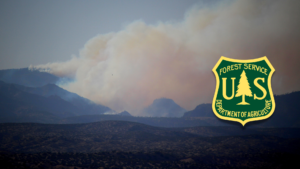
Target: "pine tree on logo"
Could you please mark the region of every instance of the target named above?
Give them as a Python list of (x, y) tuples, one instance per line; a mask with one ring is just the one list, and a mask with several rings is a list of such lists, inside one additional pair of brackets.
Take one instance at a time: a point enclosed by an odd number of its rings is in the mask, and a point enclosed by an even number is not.
[(245, 96), (247, 96), (252, 97), (252, 93), (250, 89), (249, 83), (247, 79), (245, 71), (243, 71), (241, 75), (241, 77), (239, 81), (239, 85), (237, 87), (237, 92), (235, 96), (236, 97), (242, 96), (242, 102), (241, 102), (236, 105), (250, 105), (249, 103), (245, 102)]

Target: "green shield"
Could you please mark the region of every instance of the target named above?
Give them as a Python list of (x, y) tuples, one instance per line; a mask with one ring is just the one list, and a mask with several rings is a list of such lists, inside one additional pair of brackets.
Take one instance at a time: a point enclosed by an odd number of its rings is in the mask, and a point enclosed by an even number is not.
[(260, 58), (248, 60), (240, 60), (228, 58), (222, 56), (213, 69), (216, 79), (216, 88), (212, 105), (213, 111), (218, 118), (225, 120), (240, 122), (244, 126), (248, 122), (266, 119), (272, 115), (275, 109), (275, 102), (271, 86), (271, 77), (275, 70), (268, 60), (266, 56)]

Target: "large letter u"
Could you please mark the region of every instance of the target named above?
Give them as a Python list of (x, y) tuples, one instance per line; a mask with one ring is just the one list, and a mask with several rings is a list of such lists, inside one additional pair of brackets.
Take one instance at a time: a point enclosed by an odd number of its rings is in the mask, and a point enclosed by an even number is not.
[(227, 78), (222, 78), (222, 81), (223, 85), (222, 83), (223, 89), (222, 87), (223, 91), (223, 97), (228, 100), (231, 100), (234, 96), (234, 80), (237, 78), (231, 78), (232, 80), (232, 94), (229, 98), (227, 95), (226, 88), (227, 90), (226, 85)]

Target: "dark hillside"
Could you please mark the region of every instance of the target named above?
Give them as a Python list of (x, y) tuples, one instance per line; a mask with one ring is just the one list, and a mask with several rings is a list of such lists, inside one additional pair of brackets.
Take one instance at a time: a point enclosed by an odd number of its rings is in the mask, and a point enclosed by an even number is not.
[(32, 87), (36, 87), (45, 85), (50, 83), (53, 84), (54, 84), (59, 81), (59, 77), (56, 76), (46, 72), (42, 72), (35, 70), (30, 70), (27, 68), (24, 68), (20, 69), (12, 69), (0, 70), (0, 80), (1, 80), (7, 83), (12, 83), (27, 86)]
[[(98, 168), (102, 167), (109, 168), (198, 168), (289, 168), (297, 163), (296, 159), (300, 157), (299, 151), (300, 145), (299, 129), (246, 129), (230, 127), (199, 127), (179, 129), (158, 128), (137, 123), (127, 122), (108, 121), (102, 122), (83, 124), (42, 124), (30, 123), (24, 124), (20, 123), (16, 124), (0, 124), (0, 163), (8, 168)], [(241, 134), (234, 136), (219, 136), (226, 134), (232, 135), (232, 133)]]

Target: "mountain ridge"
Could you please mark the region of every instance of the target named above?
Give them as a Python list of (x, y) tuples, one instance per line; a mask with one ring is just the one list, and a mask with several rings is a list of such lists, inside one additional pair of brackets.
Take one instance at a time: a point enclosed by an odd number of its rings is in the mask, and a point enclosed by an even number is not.
[(56, 83), (60, 80), (60, 78), (52, 74), (45, 72), (41, 72), (37, 70), (30, 70), (27, 68), (22, 68), (18, 69), (8, 69), (0, 70), (0, 80), (1, 80), (7, 83), (11, 83), (18, 84), (31, 87), (35, 87), (42, 86), (49, 83), (55, 84)]
[(46, 84), (46, 85), (39, 87), (28, 87), (20, 85), (16, 85), (17, 88), (25, 92), (26, 92), (42, 96), (47, 97), (55, 95), (59, 96), (62, 99), (68, 102), (69, 102), (79, 109), (85, 112), (85, 114), (102, 114), (109, 111), (113, 111), (110, 108), (93, 102), (90, 100), (80, 96), (78, 94), (70, 92), (54, 84)]

